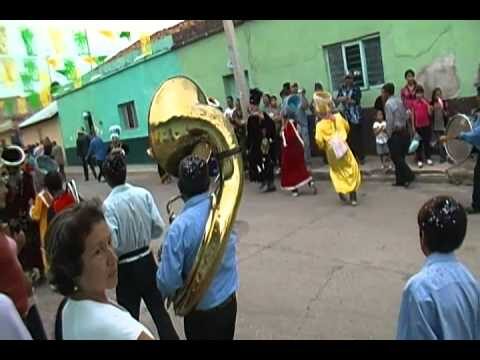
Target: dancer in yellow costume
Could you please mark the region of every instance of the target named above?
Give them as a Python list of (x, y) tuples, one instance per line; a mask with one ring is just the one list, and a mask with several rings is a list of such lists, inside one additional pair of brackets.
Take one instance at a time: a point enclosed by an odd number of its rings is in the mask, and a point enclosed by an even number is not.
[[(314, 106), (317, 118), (320, 120), (316, 126), (315, 139), (317, 144), (320, 149), (325, 151), (330, 169), (330, 175), (333, 185), (341, 200), (346, 203), (348, 202), (346, 194), (349, 194), (350, 201), (351, 205), (356, 206), (357, 202), (357, 192), (361, 183), (361, 176), (359, 167), (357, 162), (346, 142), (347, 136), (350, 129), (348, 122), (344, 119), (340, 113), (332, 113), (334, 107), (330, 93), (321, 91), (314, 94)], [(338, 150), (343, 147), (347, 151)], [(337, 154), (335, 151), (334, 146), (337, 146)]]

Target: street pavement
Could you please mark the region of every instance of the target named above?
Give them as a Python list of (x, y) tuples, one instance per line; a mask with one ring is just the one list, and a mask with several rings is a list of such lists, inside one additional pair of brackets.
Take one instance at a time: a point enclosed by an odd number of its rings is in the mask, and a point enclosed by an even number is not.
[[(427, 199), (440, 194), (449, 194), (468, 205), (472, 187), (446, 184), (415, 183), (408, 189), (392, 187), (386, 182), (364, 182), (359, 193), (359, 205), (355, 208), (341, 204), (329, 181), (319, 181), (317, 196), (310, 194), (307, 187), (297, 199), (282, 191), (259, 195), (257, 184), (246, 183), (236, 227), (240, 235), (238, 249), (240, 279), (236, 339), (394, 339), (402, 289), (408, 278), (422, 267), (424, 257), (420, 249), (416, 219), (419, 208)], [(480, 273), (479, 248), (480, 216), (471, 216), (469, 220), (467, 237), (458, 255), (477, 277)], [(165, 202), (177, 193), (175, 184), (161, 185), (158, 176), (151, 172), (130, 174), (129, 182), (151, 189), (165, 219)], [(44, 284), (36, 291), (40, 312), (51, 339), (56, 310), (61, 298)], [(108, 185), (95, 181), (85, 182), (75, 174), (81, 192), (87, 199), (96, 196), (102, 199), (109, 193)], [(156, 335), (155, 326), (142, 303), (141, 321)], [(184, 339), (182, 319), (174, 316), (169, 310), (180, 335)]]

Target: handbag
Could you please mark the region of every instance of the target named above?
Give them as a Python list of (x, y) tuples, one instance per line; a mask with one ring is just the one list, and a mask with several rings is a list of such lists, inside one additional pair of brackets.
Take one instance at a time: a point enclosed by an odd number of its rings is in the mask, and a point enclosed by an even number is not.
[(336, 118), (334, 122), (335, 134), (328, 142), (334, 153), (337, 160), (338, 160), (344, 157), (348, 150), (348, 146), (344, 140), (341, 137), (337, 130), (336, 125)]
[(408, 153), (411, 154), (415, 152), (418, 148), (420, 144), (420, 139), (421, 139), (420, 135), (416, 132), (415, 132), (414, 136), (409, 146)]

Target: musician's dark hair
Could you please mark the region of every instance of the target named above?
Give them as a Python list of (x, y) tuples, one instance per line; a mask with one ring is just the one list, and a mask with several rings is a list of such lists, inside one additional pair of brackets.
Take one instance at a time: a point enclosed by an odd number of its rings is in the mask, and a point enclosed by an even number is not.
[(48, 191), (53, 195), (54, 195), (60, 191), (63, 190), (63, 180), (62, 176), (59, 171), (50, 171), (45, 175), (44, 180), (44, 184)]
[(323, 91), (323, 85), (320, 83), (318, 82), (314, 84), (314, 90), (317, 91)]
[(478, 86), (477, 89), (477, 96), (480, 96), (480, 86)]
[(449, 253), (459, 248), (463, 242), (466, 234), (467, 226), (467, 216), (464, 207), (451, 196), (437, 196), (427, 201), (420, 209), (417, 217), (419, 229), (423, 232), (423, 238), (426, 246), (430, 252)]
[(47, 260), (50, 266), (48, 276), (49, 281), (56, 291), (65, 296), (70, 296), (75, 293), (76, 279), (82, 274), (83, 266), (81, 257), (85, 249), (85, 240), (89, 235), (94, 225), (105, 220), (100, 201), (96, 199), (82, 202), (75, 206), (64, 210), (54, 217), (48, 227), (46, 235), (47, 253)]
[(388, 83), (384, 85), (383, 84), (382, 90), (384, 90), (387, 94), (391, 96), (394, 95), (395, 91), (395, 87), (393, 83)]
[(187, 199), (204, 192), (208, 191), (210, 185), (209, 168), (206, 161), (195, 155), (189, 155), (182, 160), (179, 165), (178, 172), (179, 179), (177, 185), (183, 197)]
[(107, 156), (104, 162), (102, 170), (106, 180), (109, 186), (113, 188), (120, 185), (124, 185), (126, 181), (127, 171), (127, 166), (125, 158), (121, 153), (113, 153)]
[(409, 69), (405, 71), (404, 78), (406, 79), (409, 74), (410, 74), (414, 77), (415, 77), (415, 73), (413, 69)]
[(227, 100), (232, 100), (233, 102), (233, 97), (229, 95), (229, 96), (226, 97)]

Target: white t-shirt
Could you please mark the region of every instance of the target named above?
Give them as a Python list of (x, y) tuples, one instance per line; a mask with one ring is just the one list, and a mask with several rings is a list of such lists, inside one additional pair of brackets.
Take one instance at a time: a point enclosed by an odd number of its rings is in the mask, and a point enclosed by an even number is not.
[(0, 340), (32, 340), (31, 336), (19, 315), (17, 310), (15, 306), (9, 297), (5, 295), (0, 293)]
[(107, 304), (89, 300), (81, 300), (79, 301), (68, 299), (63, 309), (62, 316), (63, 340), (137, 340), (142, 331), (153, 338), (153, 336), (147, 328), (131, 316), (130, 313), (113, 304)]
[(375, 121), (373, 125), (373, 129), (376, 130), (380, 130), (380, 131), (376, 137), (376, 143), (379, 144), (386, 144), (388, 140), (388, 135), (386, 132), (386, 121), (378, 122), (380, 121)]

